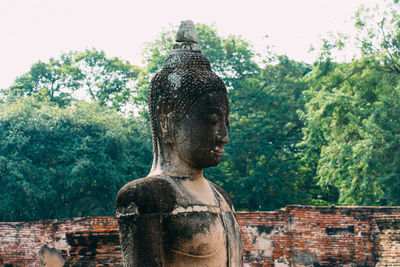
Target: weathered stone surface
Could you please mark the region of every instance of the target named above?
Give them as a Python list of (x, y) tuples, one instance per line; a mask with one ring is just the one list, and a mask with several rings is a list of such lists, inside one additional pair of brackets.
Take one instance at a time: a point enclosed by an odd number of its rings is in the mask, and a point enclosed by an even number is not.
[(191, 20), (185, 20), (187, 21), (182, 21), (177, 33), (176, 40), (178, 42), (198, 42), (198, 36), (193, 23)]
[(125, 266), (243, 266), (241, 234), (230, 199), (223, 189), (205, 179), (202, 169), (218, 165), (224, 152), (224, 145), (229, 141), (227, 129), (229, 118), (229, 104), (226, 87), (222, 81), (211, 69), (209, 61), (201, 54), (200, 47), (196, 44), (197, 36), (193, 23), (189, 21), (183, 21), (177, 35), (177, 41), (172, 52), (166, 59), (160, 72), (151, 80), (148, 93), (148, 102), (152, 133), (154, 160), (149, 176), (128, 183), (119, 191), (116, 202), (116, 213), (119, 223), (122, 250)]
[(42, 267), (48, 266), (57, 267), (63, 267), (65, 262), (65, 260), (64, 256), (62, 252), (54, 248), (51, 248), (46, 245), (45, 245), (40, 249), (39, 253), (40, 261), (39, 259), (40, 265)]

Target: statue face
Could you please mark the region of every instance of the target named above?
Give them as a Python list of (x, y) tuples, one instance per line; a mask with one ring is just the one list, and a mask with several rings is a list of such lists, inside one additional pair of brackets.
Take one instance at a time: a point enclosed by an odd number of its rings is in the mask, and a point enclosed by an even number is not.
[(216, 92), (206, 93), (191, 106), (184, 117), (180, 120), (175, 122), (174, 129), (174, 145), (178, 155), (183, 161), (195, 168), (201, 169), (218, 165), (222, 157), (224, 149), (224, 144), (229, 141), (228, 136), (227, 127), (229, 123), (229, 103), (225, 92), (218, 91)]

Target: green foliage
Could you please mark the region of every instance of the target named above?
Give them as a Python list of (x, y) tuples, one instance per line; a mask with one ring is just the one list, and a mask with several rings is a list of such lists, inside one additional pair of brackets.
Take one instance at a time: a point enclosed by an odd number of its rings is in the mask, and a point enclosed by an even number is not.
[(362, 57), (358, 59), (353, 59), (351, 63), (334, 63), (329, 56), (323, 60), (314, 64), (314, 68), (308, 79), (311, 88), (306, 92), (308, 99), (303, 117), (305, 121), (303, 146), (305, 161), (315, 168), (320, 185), (339, 188), (340, 194), (339, 203), (349, 205), (400, 205), (399, 160), (399, 128), (400, 94), (399, 81), (400, 77), (399, 66), (399, 55), (400, 18), (397, 11), (399, 5), (389, 4), (383, 13), (361, 9), (356, 15), (356, 26), (358, 30), (358, 41)]
[(109, 105), (118, 111), (127, 104), (131, 98), (136, 78), (139, 72), (139, 68), (131, 65), (129, 62), (125, 62), (116, 57), (112, 58), (108, 58), (103, 51), (99, 51), (93, 49), (82, 52), (72, 52), (62, 54), (59, 59), (50, 59), (49, 63), (38, 62), (33, 65), (28, 73), (24, 74), (16, 79), (13, 85), (7, 90), (6, 95), (12, 98), (16, 96), (33, 96), (40, 100), (44, 100), (56, 103), (62, 107), (69, 106), (73, 100), (85, 97), (97, 103), (101, 106)]
[(302, 94), (307, 85), (302, 79), (309, 70), (308, 66), (291, 60), (283, 56), (277, 58), (277, 64), (267, 64), (258, 76), (242, 80), (239, 86), (230, 91), (231, 111), (230, 143), (226, 145), (226, 155), (219, 167), (207, 171), (208, 175), (230, 193), (237, 209), (242, 210), (271, 210), (279, 208), (291, 203), (305, 202), (309, 197), (304, 190), (307, 182), (307, 171), (303, 169), (299, 155), (299, 149), (295, 146), (301, 139), (302, 122), (298, 118), (297, 111), (303, 108), (304, 104)]
[(5, 221), (32, 220), (38, 219), (98, 215), (114, 215), (114, 201), (116, 194), (121, 186), (134, 178), (146, 176), (151, 160), (151, 145), (148, 129), (139, 118), (125, 118), (113, 111), (95, 104), (81, 103), (74, 107), (63, 109), (45, 102), (39, 102), (31, 98), (25, 98), (10, 104), (2, 104), (0, 108), (0, 178), (2, 186), (0, 188), (0, 220)]
[(116, 57), (108, 58), (103, 51), (98, 51), (94, 49), (78, 53), (78, 52), (73, 53), (76, 64), (83, 75), (82, 87), (89, 95), (91, 100), (98, 103), (101, 107), (107, 105), (117, 110), (119, 110), (129, 102), (134, 93), (134, 88), (139, 71), (139, 68), (131, 65), (131, 64)]
[(383, 7), (376, 6), (373, 10), (362, 7), (355, 13), (355, 26), (357, 30), (356, 39), (361, 52), (364, 57), (373, 57), (381, 61), (387, 69), (399, 73), (400, 69), (399, 58), (400, 60), (400, 6), (397, 2), (391, 1), (385, 1), (382, 3)]
[(246, 41), (240, 37), (231, 35), (227, 37), (220, 37), (217, 32), (215, 26), (210, 26), (199, 24), (195, 26), (199, 36), (199, 43), (202, 49), (202, 53), (207, 57), (211, 64), (212, 70), (218, 74), (223, 80), (228, 88), (229, 89), (234, 89), (239, 86), (241, 81), (249, 77), (252, 77), (258, 74), (259, 70), (259, 66), (255, 63), (254, 58), (256, 56), (252, 49), (251, 45)]
[(5, 93), (5, 95), (12, 98), (16, 96), (34, 96), (40, 100), (48, 100), (62, 106), (66, 106), (70, 104), (72, 100), (72, 93), (79, 89), (83, 76), (79, 69), (73, 63), (73, 57), (70, 55), (64, 54), (58, 59), (50, 59), (49, 63), (38, 62), (32, 65), (29, 72), (24, 74), (16, 79), (14, 83)]
[(397, 151), (399, 140), (397, 130), (400, 126), (398, 117), (400, 94), (398, 83), (400, 76), (386, 70), (380, 62), (372, 59), (355, 60), (350, 64), (332, 64), (329, 70), (320, 75), (321, 68), (325, 68), (324, 64), (315, 67), (310, 79), (314, 85), (308, 93), (311, 99), (307, 104), (307, 111), (304, 117), (306, 124), (304, 131), (304, 138), (305, 156), (309, 162), (314, 162), (317, 166), (317, 174), (321, 185), (331, 185), (337, 187), (340, 191), (340, 203), (351, 205), (398, 205), (400, 201), (398, 193), (400, 184), (396, 181), (399, 174), (397, 165), (399, 158)]

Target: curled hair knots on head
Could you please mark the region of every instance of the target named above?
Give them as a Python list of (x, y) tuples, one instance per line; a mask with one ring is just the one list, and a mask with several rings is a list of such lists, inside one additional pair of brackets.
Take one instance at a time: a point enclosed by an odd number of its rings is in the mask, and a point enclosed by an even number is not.
[[(156, 152), (156, 138), (160, 138), (160, 127), (157, 120), (157, 106), (160, 101), (168, 101), (172, 106), (171, 116), (175, 120), (179, 120), (184, 116), (191, 105), (204, 94), (209, 92), (220, 91), (226, 92), (226, 87), (220, 78), (212, 71), (208, 60), (201, 52), (200, 46), (196, 43), (197, 39), (193, 37), (187, 39), (187, 33), (181, 31), (182, 24), (177, 37), (177, 42), (174, 46), (172, 51), (165, 60), (161, 71), (156, 74), (150, 82), (148, 94), (148, 103), (152, 130), (154, 151)], [(189, 31), (189, 35), (195, 33), (194, 26), (185, 25), (184, 31)]]

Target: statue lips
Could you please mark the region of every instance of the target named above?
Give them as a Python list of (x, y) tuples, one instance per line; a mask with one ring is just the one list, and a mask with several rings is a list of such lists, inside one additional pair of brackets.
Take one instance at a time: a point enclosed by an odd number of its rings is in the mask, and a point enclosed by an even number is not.
[(212, 151), (212, 154), (213, 152), (216, 156), (220, 157), (224, 156), (223, 155), (224, 150), (222, 149), (215, 149), (210, 151)]

